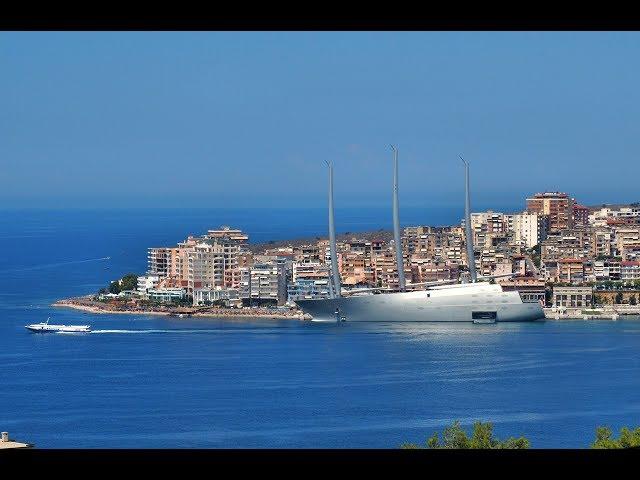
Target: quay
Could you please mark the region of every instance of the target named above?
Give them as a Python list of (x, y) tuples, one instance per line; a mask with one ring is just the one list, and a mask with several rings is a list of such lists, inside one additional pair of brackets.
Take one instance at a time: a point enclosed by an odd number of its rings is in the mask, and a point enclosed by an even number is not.
[(636, 306), (616, 305), (616, 307), (606, 306), (599, 308), (578, 308), (560, 307), (562, 308), (550, 307), (544, 308), (545, 318), (555, 320), (572, 319), (595, 320), (618, 320), (620, 316), (629, 315), (640, 315), (640, 307)]
[(31, 444), (23, 443), (15, 441), (10, 439), (8, 432), (2, 432), (0, 442), (0, 449), (12, 449), (27, 448), (31, 448), (34, 446)]

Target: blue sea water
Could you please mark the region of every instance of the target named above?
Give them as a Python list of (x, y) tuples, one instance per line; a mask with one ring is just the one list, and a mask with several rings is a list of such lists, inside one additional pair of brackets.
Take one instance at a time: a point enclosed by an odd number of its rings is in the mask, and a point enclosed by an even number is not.
[[(543, 322), (531, 324), (468, 325), (426, 324), (336, 324), (258, 319), (177, 319), (139, 315), (95, 315), (49, 306), (56, 299), (93, 292), (124, 273), (145, 271), (147, 246), (171, 245), (187, 236), (226, 224), (246, 229), (254, 242), (325, 234), (326, 212), (319, 210), (176, 210), (17, 210), (0, 212), (0, 429), (42, 448), (237, 447), (397, 447), (404, 442), (420, 442), (456, 419), (469, 426), (474, 420), (493, 421), (497, 436), (526, 435), (534, 447), (587, 447), (593, 438), (596, 425), (640, 426), (640, 320)], [(379, 209), (337, 210), (339, 232), (389, 228), (388, 211)], [(29, 334), (23, 326), (49, 317), (57, 323), (89, 324), (98, 332), (90, 334)], [(404, 224), (442, 224), (458, 222), (460, 211), (403, 209)]]

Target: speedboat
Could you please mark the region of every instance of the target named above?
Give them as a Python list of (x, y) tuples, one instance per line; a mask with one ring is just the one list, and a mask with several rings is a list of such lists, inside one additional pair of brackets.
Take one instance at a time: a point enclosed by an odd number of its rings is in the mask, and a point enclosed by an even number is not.
[(70, 333), (89, 333), (91, 330), (89, 325), (61, 325), (49, 324), (49, 318), (47, 318), (47, 321), (35, 324), (25, 326), (25, 328), (32, 332), (39, 333), (61, 332)]

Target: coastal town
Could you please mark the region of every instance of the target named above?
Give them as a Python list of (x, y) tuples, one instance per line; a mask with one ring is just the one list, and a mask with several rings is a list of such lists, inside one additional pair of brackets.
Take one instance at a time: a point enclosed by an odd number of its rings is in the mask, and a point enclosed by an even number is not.
[[(471, 224), (476, 270), (479, 276), (501, 284), (504, 291), (517, 290), (524, 302), (541, 302), (549, 318), (576, 317), (597, 317), (598, 312), (613, 316), (640, 311), (640, 204), (583, 206), (565, 192), (543, 192), (529, 196), (524, 211), (513, 213), (490, 211), (471, 213)], [(331, 255), (328, 240), (324, 238), (264, 244), (250, 244), (248, 235), (239, 229), (224, 226), (199, 236), (190, 236), (173, 246), (153, 246), (148, 249), (148, 268), (144, 275), (130, 274), (113, 282), (95, 295), (59, 301), (55, 304), (96, 312), (153, 313), (170, 315), (249, 316), (270, 316), (276, 318), (306, 318), (296, 307), (296, 300), (326, 298), (330, 295)], [(470, 280), (463, 219), (459, 226), (414, 226), (404, 228), (401, 240), (406, 285)], [(337, 244), (337, 262), (342, 289), (366, 288), (397, 289), (399, 283), (393, 236), (389, 232), (378, 232), (340, 235)]]

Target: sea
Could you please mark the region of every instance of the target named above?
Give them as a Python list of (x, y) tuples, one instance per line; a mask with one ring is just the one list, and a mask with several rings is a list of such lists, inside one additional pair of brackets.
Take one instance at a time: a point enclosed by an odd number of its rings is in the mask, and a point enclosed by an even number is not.
[[(225, 224), (244, 229), (253, 242), (326, 235), (326, 211), (319, 209), (146, 209), (0, 210), (0, 429), (15, 439), (45, 448), (396, 448), (404, 442), (424, 443), (429, 436), (457, 420), (467, 429), (476, 421), (492, 422), (497, 437), (526, 436), (534, 448), (586, 448), (593, 442), (596, 426), (640, 426), (640, 318), (624, 317), (616, 321), (575, 320), (496, 325), (385, 323), (342, 324), (263, 319), (200, 319), (137, 315), (96, 315), (50, 305), (58, 299), (91, 293), (127, 273), (145, 273), (147, 247), (172, 245), (185, 238)], [(337, 209), (338, 233), (391, 229), (391, 213), (385, 208)], [(457, 209), (403, 208), (403, 225), (438, 225), (458, 223), (463, 213)], [(91, 334), (32, 334), (23, 326), (50, 318), (53, 323), (92, 325)]]

